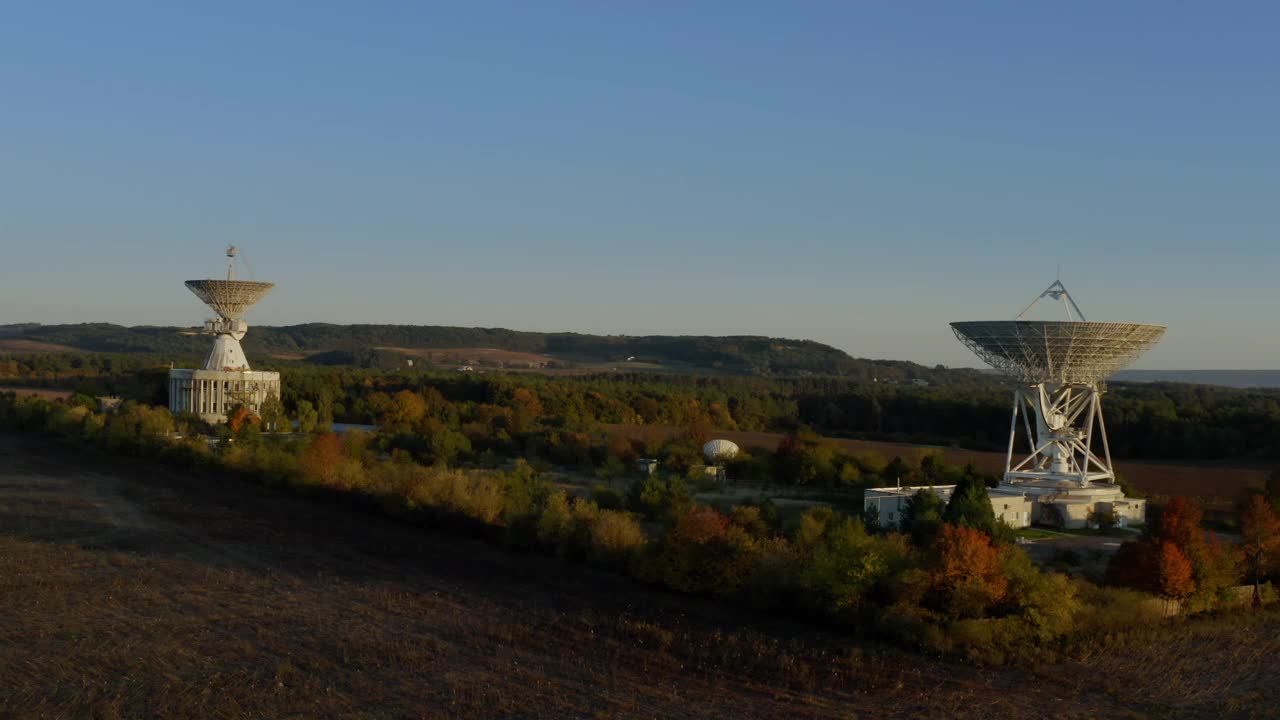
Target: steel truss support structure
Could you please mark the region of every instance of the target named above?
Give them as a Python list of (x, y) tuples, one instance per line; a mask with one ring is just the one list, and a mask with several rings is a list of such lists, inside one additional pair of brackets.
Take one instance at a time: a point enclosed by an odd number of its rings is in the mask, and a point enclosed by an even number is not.
[[(1037, 480), (1067, 480), (1085, 488), (1090, 482), (1114, 482), (1114, 472), (1102, 414), (1101, 399), (1103, 392), (1096, 383), (1040, 383), (1015, 387), (1009, 442), (1004, 479), (1008, 484)], [(1030, 453), (1015, 464), (1015, 451), (1019, 417), (1024, 427)], [(1102, 450), (1101, 458), (1094, 450), (1095, 426)]]

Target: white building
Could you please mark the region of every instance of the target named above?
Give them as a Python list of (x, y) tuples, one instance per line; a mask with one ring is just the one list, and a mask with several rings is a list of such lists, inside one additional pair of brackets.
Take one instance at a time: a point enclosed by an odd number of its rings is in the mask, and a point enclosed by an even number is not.
[(955, 485), (943, 486), (909, 486), (866, 489), (864, 497), (864, 512), (875, 509), (881, 526), (896, 526), (900, 521), (907, 502), (917, 491), (924, 490), (930, 491), (939, 496), (944, 504), (949, 501)]
[[(996, 488), (988, 488), (987, 493), (995, 516), (1016, 529), (1034, 524), (1067, 529), (1081, 529), (1095, 525), (1099, 514), (1112, 513), (1117, 526), (1124, 527), (1145, 524), (1146, 500), (1125, 497), (1117, 485), (1093, 482), (1087, 489), (1070, 486), (1059, 487), (1050, 480), (1029, 483), (1002, 484)], [(937, 494), (945, 505), (955, 490), (955, 485), (872, 488), (865, 491), (864, 510), (876, 512), (882, 526), (890, 526), (899, 523), (907, 501), (921, 489)]]
[[(895, 526), (901, 521), (907, 502), (919, 491), (923, 490), (935, 493), (944, 504), (948, 502), (956, 486), (952, 485), (940, 486), (916, 486), (873, 488), (865, 491), (864, 500), (864, 511), (875, 510), (881, 526)], [(995, 516), (1015, 528), (1026, 527), (1032, 523), (1033, 503), (1025, 494), (997, 489), (988, 489), (987, 493), (992, 505)]]
[(251, 413), (257, 414), (268, 397), (279, 398), (281, 386), (279, 372), (252, 371), (247, 369), (240, 370), (180, 369), (171, 369), (169, 375), (169, 410), (175, 414), (189, 412), (197, 414), (206, 422), (219, 423), (226, 421), (226, 413), (237, 405), (245, 405)]

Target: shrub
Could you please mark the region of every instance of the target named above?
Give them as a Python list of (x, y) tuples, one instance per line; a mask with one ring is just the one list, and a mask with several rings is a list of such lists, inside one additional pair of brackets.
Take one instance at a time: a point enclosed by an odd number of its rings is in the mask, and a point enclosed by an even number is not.
[(563, 491), (556, 491), (547, 497), (537, 523), (536, 536), (539, 543), (545, 548), (563, 553), (567, 542), (571, 534), (574, 519), (566, 496)]
[(598, 485), (593, 488), (592, 495), (592, 500), (596, 502), (601, 509), (616, 510), (621, 510), (625, 509), (626, 501), (622, 494), (616, 490), (602, 485)]
[(902, 571), (909, 550), (899, 540), (869, 535), (858, 520), (838, 513), (827, 507), (815, 507), (801, 517), (794, 541), (797, 558), (796, 575), (804, 603), (812, 609), (836, 617), (846, 616), (861, 609), (872, 594), (886, 595), (893, 576)]
[(603, 564), (615, 567), (626, 567), (631, 561), (636, 553), (644, 547), (645, 541), (644, 533), (636, 519), (629, 513), (611, 510), (600, 510), (597, 516), (590, 526), (590, 555), (592, 559)]
[(730, 520), (732, 524), (740, 528), (750, 536), (756, 538), (764, 538), (771, 534), (772, 530), (762, 515), (760, 508), (755, 506), (734, 506), (730, 512)]

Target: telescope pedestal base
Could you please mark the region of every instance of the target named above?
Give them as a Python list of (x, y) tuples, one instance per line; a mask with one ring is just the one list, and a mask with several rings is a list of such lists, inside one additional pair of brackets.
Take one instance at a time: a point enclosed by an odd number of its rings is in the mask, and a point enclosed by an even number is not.
[(263, 403), (269, 397), (279, 399), (281, 384), (279, 373), (264, 371), (236, 371), (189, 369), (171, 369), (169, 375), (169, 409), (173, 414), (194, 413), (206, 422), (217, 424), (227, 421), (226, 412), (241, 403), (255, 414), (259, 414)]

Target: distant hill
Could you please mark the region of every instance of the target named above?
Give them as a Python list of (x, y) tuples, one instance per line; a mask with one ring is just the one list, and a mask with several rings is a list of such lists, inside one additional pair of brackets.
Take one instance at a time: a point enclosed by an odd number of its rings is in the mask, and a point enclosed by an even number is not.
[[(493, 366), (536, 368), (703, 371), (764, 376), (842, 376), (889, 381), (932, 380), (939, 371), (909, 362), (853, 358), (841, 350), (814, 341), (756, 336), (605, 336), (570, 333), (541, 333), (492, 328), (398, 325), (340, 325), (316, 323), (290, 326), (254, 326), (243, 342), (249, 357), (338, 365), (376, 366), (421, 359), (429, 364), (478, 363)], [(143, 353), (195, 357), (207, 353), (210, 340), (193, 328), (145, 326), (129, 327), (101, 323), (66, 325), (0, 325), (0, 352), (69, 351), (108, 353)]]
[(1113, 379), (1118, 381), (1133, 382), (1171, 382), (1193, 384), (1214, 385), (1238, 388), (1280, 388), (1280, 370), (1125, 370), (1116, 374)]

